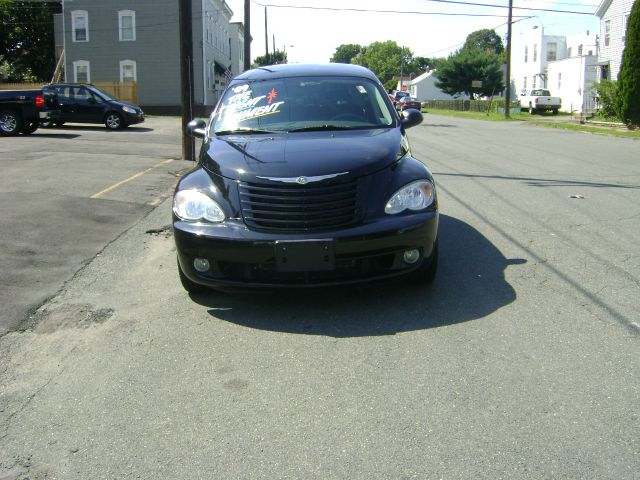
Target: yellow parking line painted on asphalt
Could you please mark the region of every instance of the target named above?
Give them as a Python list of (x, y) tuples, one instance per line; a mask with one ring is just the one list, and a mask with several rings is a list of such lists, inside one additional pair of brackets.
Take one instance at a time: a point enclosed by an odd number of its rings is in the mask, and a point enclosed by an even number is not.
[(163, 165), (173, 162), (173, 159), (168, 159), (153, 166), (128, 178), (117, 183), (91, 196), (92, 199), (99, 198), (105, 194), (110, 192), (127, 183), (155, 169)]

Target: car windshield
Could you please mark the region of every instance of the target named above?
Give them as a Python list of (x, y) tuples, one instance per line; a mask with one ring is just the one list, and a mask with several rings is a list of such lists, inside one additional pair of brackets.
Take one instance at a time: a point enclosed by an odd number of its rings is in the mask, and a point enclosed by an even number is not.
[(385, 92), (374, 82), (366, 78), (346, 77), (292, 77), (257, 81), (235, 82), (227, 90), (212, 115), (210, 130), (219, 135), (244, 132), (261, 133), (303, 131), (383, 128), (394, 125), (395, 118), (388, 106), (388, 99)]
[(417, 98), (413, 97), (405, 97), (400, 101), (407, 102), (416, 102), (417, 100)]
[(538, 96), (550, 96), (550, 92), (547, 90), (534, 90), (533, 93), (533, 95)]
[(104, 98), (102, 99), (113, 101), (118, 101), (118, 100), (106, 92), (102, 90), (99, 88), (93, 86), (89, 88), (91, 89), (90, 90), (100, 96)]

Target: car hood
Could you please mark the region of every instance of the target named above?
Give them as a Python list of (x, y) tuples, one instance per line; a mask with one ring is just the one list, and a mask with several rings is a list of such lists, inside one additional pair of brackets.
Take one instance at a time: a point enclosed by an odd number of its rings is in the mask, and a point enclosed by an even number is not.
[(269, 135), (265, 134), (213, 136), (204, 144), (201, 156), (203, 167), (209, 171), (231, 179), (245, 181), (261, 181), (264, 177), (273, 178), (306, 177), (327, 175), (346, 172), (351, 176), (362, 176), (381, 170), (394, 162), (404, 154), (403, 146), (407, 143), (398, 127), (384, 129), (311, 132), (298, 132)]

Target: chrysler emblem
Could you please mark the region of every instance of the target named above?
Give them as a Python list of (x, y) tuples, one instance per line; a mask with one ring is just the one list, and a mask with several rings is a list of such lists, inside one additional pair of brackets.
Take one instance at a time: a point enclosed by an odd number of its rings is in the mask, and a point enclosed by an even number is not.
[(324, 180), (331, 179), (340, 176), (348, 174), (350, 172), (341, 172), (337, 173), (319, 176), (307, 177), (303, 176), (297, 177), (269, 177), (257, 176), (257, 178), (286, 183), (296, 183), (301, 185), (305, 185), (312, 182), (318, 182)]

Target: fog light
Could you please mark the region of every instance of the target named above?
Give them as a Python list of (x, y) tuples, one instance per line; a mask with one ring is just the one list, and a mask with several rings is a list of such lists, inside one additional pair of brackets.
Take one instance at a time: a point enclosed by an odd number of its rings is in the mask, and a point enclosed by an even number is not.
[(208, 260), (204, 258), (195, 258), (193, 264), (194, 267), (197, 271), (202, 273), (208, 271), (210, 267), (210, 264)]
[(409, 264), (413, 264), (417, 262), (420, 258), (420, 253), (418, 249), (411, 249), (405, 251), (403, 257), (405, 263)]

